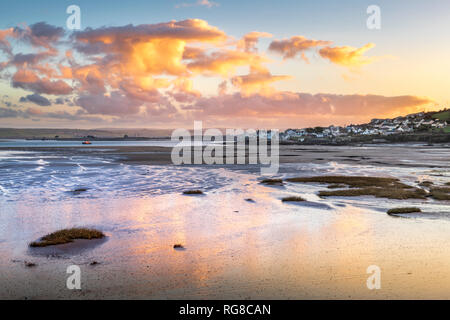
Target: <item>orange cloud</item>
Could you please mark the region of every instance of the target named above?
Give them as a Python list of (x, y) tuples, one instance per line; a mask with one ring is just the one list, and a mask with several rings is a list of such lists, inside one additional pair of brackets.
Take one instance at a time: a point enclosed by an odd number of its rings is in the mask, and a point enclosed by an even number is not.
[(152, 25), (147, 25), (101, 28), (97, 29), (91, 29), (76, 34), (77, 50), (88, 55), (108, 54), (101, 62), (110, 70), (124, 75), (156, 75), (165, 74), (178, 76), (187, 74), (186, 66), (183, 61), (186, 43), (219, 43), (228, 39), (225, 33), (217, 28), (209, 25), (205, 20), (192, 19), (178, 22), (174, 21)]
[(12, 78), (12, 86), (16, 88), (20, 88), (38, 93), (58, 95), (66, 95), (72, 93), (72, 88), (65, 82), (61, 80), (53, 81), (47, 78), (39, 78), (33, 71), (22, 69), (17, 71)]
[(183, 60), (190, 60), (198, 58), (206, 56), (205, 55), (205, 49), (200, 48), (196, 47), (185, 47), (184, 49), (183, 56)]
[(283, 59), (291, 59), (296, 57), (300, 54), (301, 58), (306, 61), (309, 61), (306, 57), (305, 52), (310, 49), (327, 45), (328, 45), (332, 42), (327, 41), (308, 39), (303, 36), (294, 36), (289, 39), (275, 40), (270, 44), (269, 49), (271, 51), (279, 54), (283, 56)]
[(10, 44), (7, 38), (12, 36), (14, 32), (14, 28), (8, 28), (10, 29), (0, 30), (0, 50), (10, 55), (12, 54), (12, 49)]
[(173, 83), (173, 89), (171, 95), (179, 102), (191, 102), (195, 99), (201, 97), (201, 93), (193, 88), (193, 82), (191, 79), (185, 78), (177, 78)]
[(247, 34), (237, 43), (237, 48), (243, 50), (247, 52), (256, 52), (257, 50), (256, 46), (260, 38), (265, 37), (263, 38), (268, 38), (272, 37), (272, 34), (264, 32), (259, 32), (255, 31)]
[(291, 79), (291, 76), (275, 76), (270, 73), (269, 70), (263, 67), (252, 67), (250, 72), (248, 75), (240, 76), (233, 77), (231, 80), (233, 85), (242, 89), (243, 94), (247, 95), (258, 92), (262, 94), (269, 94), (274, 91), (269, 85), (274, 82)]
[(209, 55), (205, 55), (197, 58), (187, 65), (188, 69), (196, 73), (203, 73), (209, 75), (219, 75), (225, 77), (232, 75), (236, 72), (236, 68), (242, 66), (257, 66), (264, 62), (268, 61), (267, 59), (259, 55), (253, 53), (233, 50), (223, 50), (214, 52)]
[(78, 90), (82, 92), (97, 93), (102, 93), (106, 92), (104, 79), (105, 75), (100, 69), (100, 65), (92, 64), (91, 65), (79, 66), (75, 66), (71, 68), (62, 68), (62, 72), (67, 75), (72, 75), (72, 78), (78, 81), (79, 85)]
[(322, 57), (327, 59), (336, 64), (348, 67), (357, 67), (374, 62), (378, 58), (372, 57), (368, 57), (364, 56), (364, 53), (376, 45), (372, 43), (369, 43), (364, 46), (360, 48), (356, 48), (348, 46), (338, 47), (327, 47), (320, 49), (319, 53)]

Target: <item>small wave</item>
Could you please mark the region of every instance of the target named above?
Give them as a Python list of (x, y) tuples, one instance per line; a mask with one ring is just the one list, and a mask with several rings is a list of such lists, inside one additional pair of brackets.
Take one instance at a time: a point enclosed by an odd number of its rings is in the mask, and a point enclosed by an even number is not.
[(87, 168), (78, 163), (75, 165), (77, 165), (79, 169), (78, 168), (77, 173), (82, 173), (88, 170), (87, 169)]
[(8, 192), (4, 187), (0, 185), (0, 193), (7, 194), (8, 194)]
[(44, 166), (49, 164), (50, 163), (46, 161), (41, 158), (42, 159), (37, 160), (36, 163), (41, 166)]

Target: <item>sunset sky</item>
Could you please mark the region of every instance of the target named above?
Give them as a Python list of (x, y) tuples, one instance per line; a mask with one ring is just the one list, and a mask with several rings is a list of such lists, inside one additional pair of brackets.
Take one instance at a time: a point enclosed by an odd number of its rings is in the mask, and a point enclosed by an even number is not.
[[(337, 124), (363, 123), (373, 118), (391, 117), (417, 111), (439, 109), (450, 103), (450, 2), (441, 0), (339, 1), (260, 0), (256, 1), (235, 0), (97, 1), (30, 0), (26, 1), (0, 1), (0, 127), (96, 128), (117, 127), (161, 128), (192, 127), (194, 120), (202, 120), (205, 127), (285, 128)], [(81, 30), (68, 30), (66, 8), (74, 3), (81, 8)], [(381, 8), (381, 30), (371, 30), (366, 27), (367, 7), (374, 4)]]

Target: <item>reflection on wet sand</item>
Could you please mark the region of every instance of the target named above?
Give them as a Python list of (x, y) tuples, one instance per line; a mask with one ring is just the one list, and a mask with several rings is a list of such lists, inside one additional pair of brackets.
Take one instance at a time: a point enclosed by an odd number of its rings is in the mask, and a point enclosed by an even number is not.
[[(316, 193), (325, 187), (317, 184), (287, 183), (284, 187), (259, 184), (259, 177), (247, 171), (205, 167), (180, 169), (175, 167), (135, 166), (120, 169), (115, 186), (100, 181), (102, 174), (87, 177), (84, 172), (77, 178), (98, 185), (82, 196), (69, 195), (63, 177), (41, 188), (32, 183), (25, 194), (13, 188), (10, 196), (1, 196), (0, 235), (0, 298), (136, 298), (289, 299), (342, 298), (447, 298), (450, 287), (450, 235), (449, 202), (443, 201), (410, 199), (407, 204), (422, 207), (423, 217), (397, 219), (386, 214), (387, 209), (403, 204), (404, 200), (382, 199), (369, 197), (320, 199)], [(413, 184), (420, 176), (442, 184), (448, 178), (445, 174), (435, 177), (429, 175), (430, 168), (375, 167), (368, 165), (355, 166), (342, 163), (311, 164), (297, 163), (282, 165), (280, 175), (284, 177), (324, 174), (361, 174), (398, 177), (404, 182)], [(47, 233), (67, 227), (77, 226), (98, 228), (108, 235), (108, 240), (87, 250), (44, 255), (30, 255), (28, 243)], [(80, 265), (82, 272), (82, 291), (66, 290), (66, 268), (73, 264)], [(367, 268), (371, 265), (380, 266), (382, 273), (382, 290), (368, 290), (366, 286)], [(181, 190), (202, 187), (200, 180), (211, 186), (204, 196), (185, 196)], [(302, 196), (316, 207), (284, 203), (280, 200), (287, 196)], [(176, 177), (176, 192), (170, 192), (171, 179), (163, 176)], [(38, 265), (34, 268), (24, 268), (22, 261), (32, 261)], [(173, 246), (179, 242), (186, 248), (182, 251), (174, 250)], [(146, 184), (140, 177), (143, 172), (147, 173)], [(59, 167), (53, 166), (54, 174), (57, 179)], [(151, 187), (162, 191), (147, 191)], [(132, 197), (132, 190), (139, 191)], [(55, 189), (47, 190), (50, 185)]]

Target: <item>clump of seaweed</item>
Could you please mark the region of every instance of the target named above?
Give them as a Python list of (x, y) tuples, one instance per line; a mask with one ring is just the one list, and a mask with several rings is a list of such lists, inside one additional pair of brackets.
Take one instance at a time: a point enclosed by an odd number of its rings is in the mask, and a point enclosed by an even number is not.
[(290, 197), (286, 197), (282, 198), (282, 202), (301, 202), (306, 201), (305, 199), (299, 196), (288, 196)]
[(450, 186), (450, 182), (446, 182), (445, 184), (446, 186)]
[(404, 207), (400, 208), (394, 208), (387, 211), (387, 214), (401, 214), (414, 213), (418, 213), (422, 212), (420, 208), (414, 207)]
[(347, 186), (343, 184), (332, 184), (327, 187), (329, 189), (333, 189), (346, 188)]
[(172, 247), (175, 249), (184, 249), (184, 246), (181, 244), (176, 244)]
[(408, 199), (412, 198), (419, 199), (424, 199), (428, 193), (423, 189), (410, 186), (400, 182), (399, 179), (394, 178), (380, 177), (354, 176), (318, 176), (314, 177), (303, 177), (286, 179), (286, 181), (292, 182), (313, 183), (317, 183), (332, 184), (330, 185), (337, 188), (337, 185), (344, 185), (349, 187), (349, 189), (328, 191), (320, 191), (318, 195), (322, 197), (335, 196), (373, 196), (381, 198), (400, 199)]
[(434, 199), (439, 200), (450, 200), (450, 187), (436, 187), (430, 189), (430, 194)]
[(262, 184), (271, 185), (283, 185), (283, 180), (281, 179), (265, 179), (261, 181)]
[(374, 196), (378, 198), (399, 199), (399, 200), (406, 199), (426, 199), (427, 192), (425, 190), (417, 188), (411, 189), (384, 188), (378, 187), (367, 187), (365, 188), (354, 188), (342, 190), (328, 191), (320, 191), (319, 194), (320, 197), (336, 196), (345, 196), (349, 197), (360, 196)]
[(72, 242), (77, 239), (100, 239), (106, 236), (100, 231), (94, 229), (80, 228), (73, 228), (71, 229), (64, 229), (47, 235), (43, 237), (38, 241), (33, 242), (28, 245), (31, 247), (44, 247), (48, 246), (64, 244)]
[(427, 187), (428, 188), (434, 184), (433, 182), (429, 181), (423, 181), (419, 183), (419, 186)]
[(369, 187), (376, 186), (396, 185), (404, 187), (410, 187), (399, 182), (399, 180), (395, 178), (378, 177), (356, 176), (316, 176), (312, 177), (304, 177), (290, 178), (285, 181), (292, 182), (317, 183), (332, 184), (343, 184), (353, 188)]
[(188, 191), (184, 191), (183, 194), (188, 195), (194, 195), (203, 194), (203, 191), (199, 190), (186, 190)]

